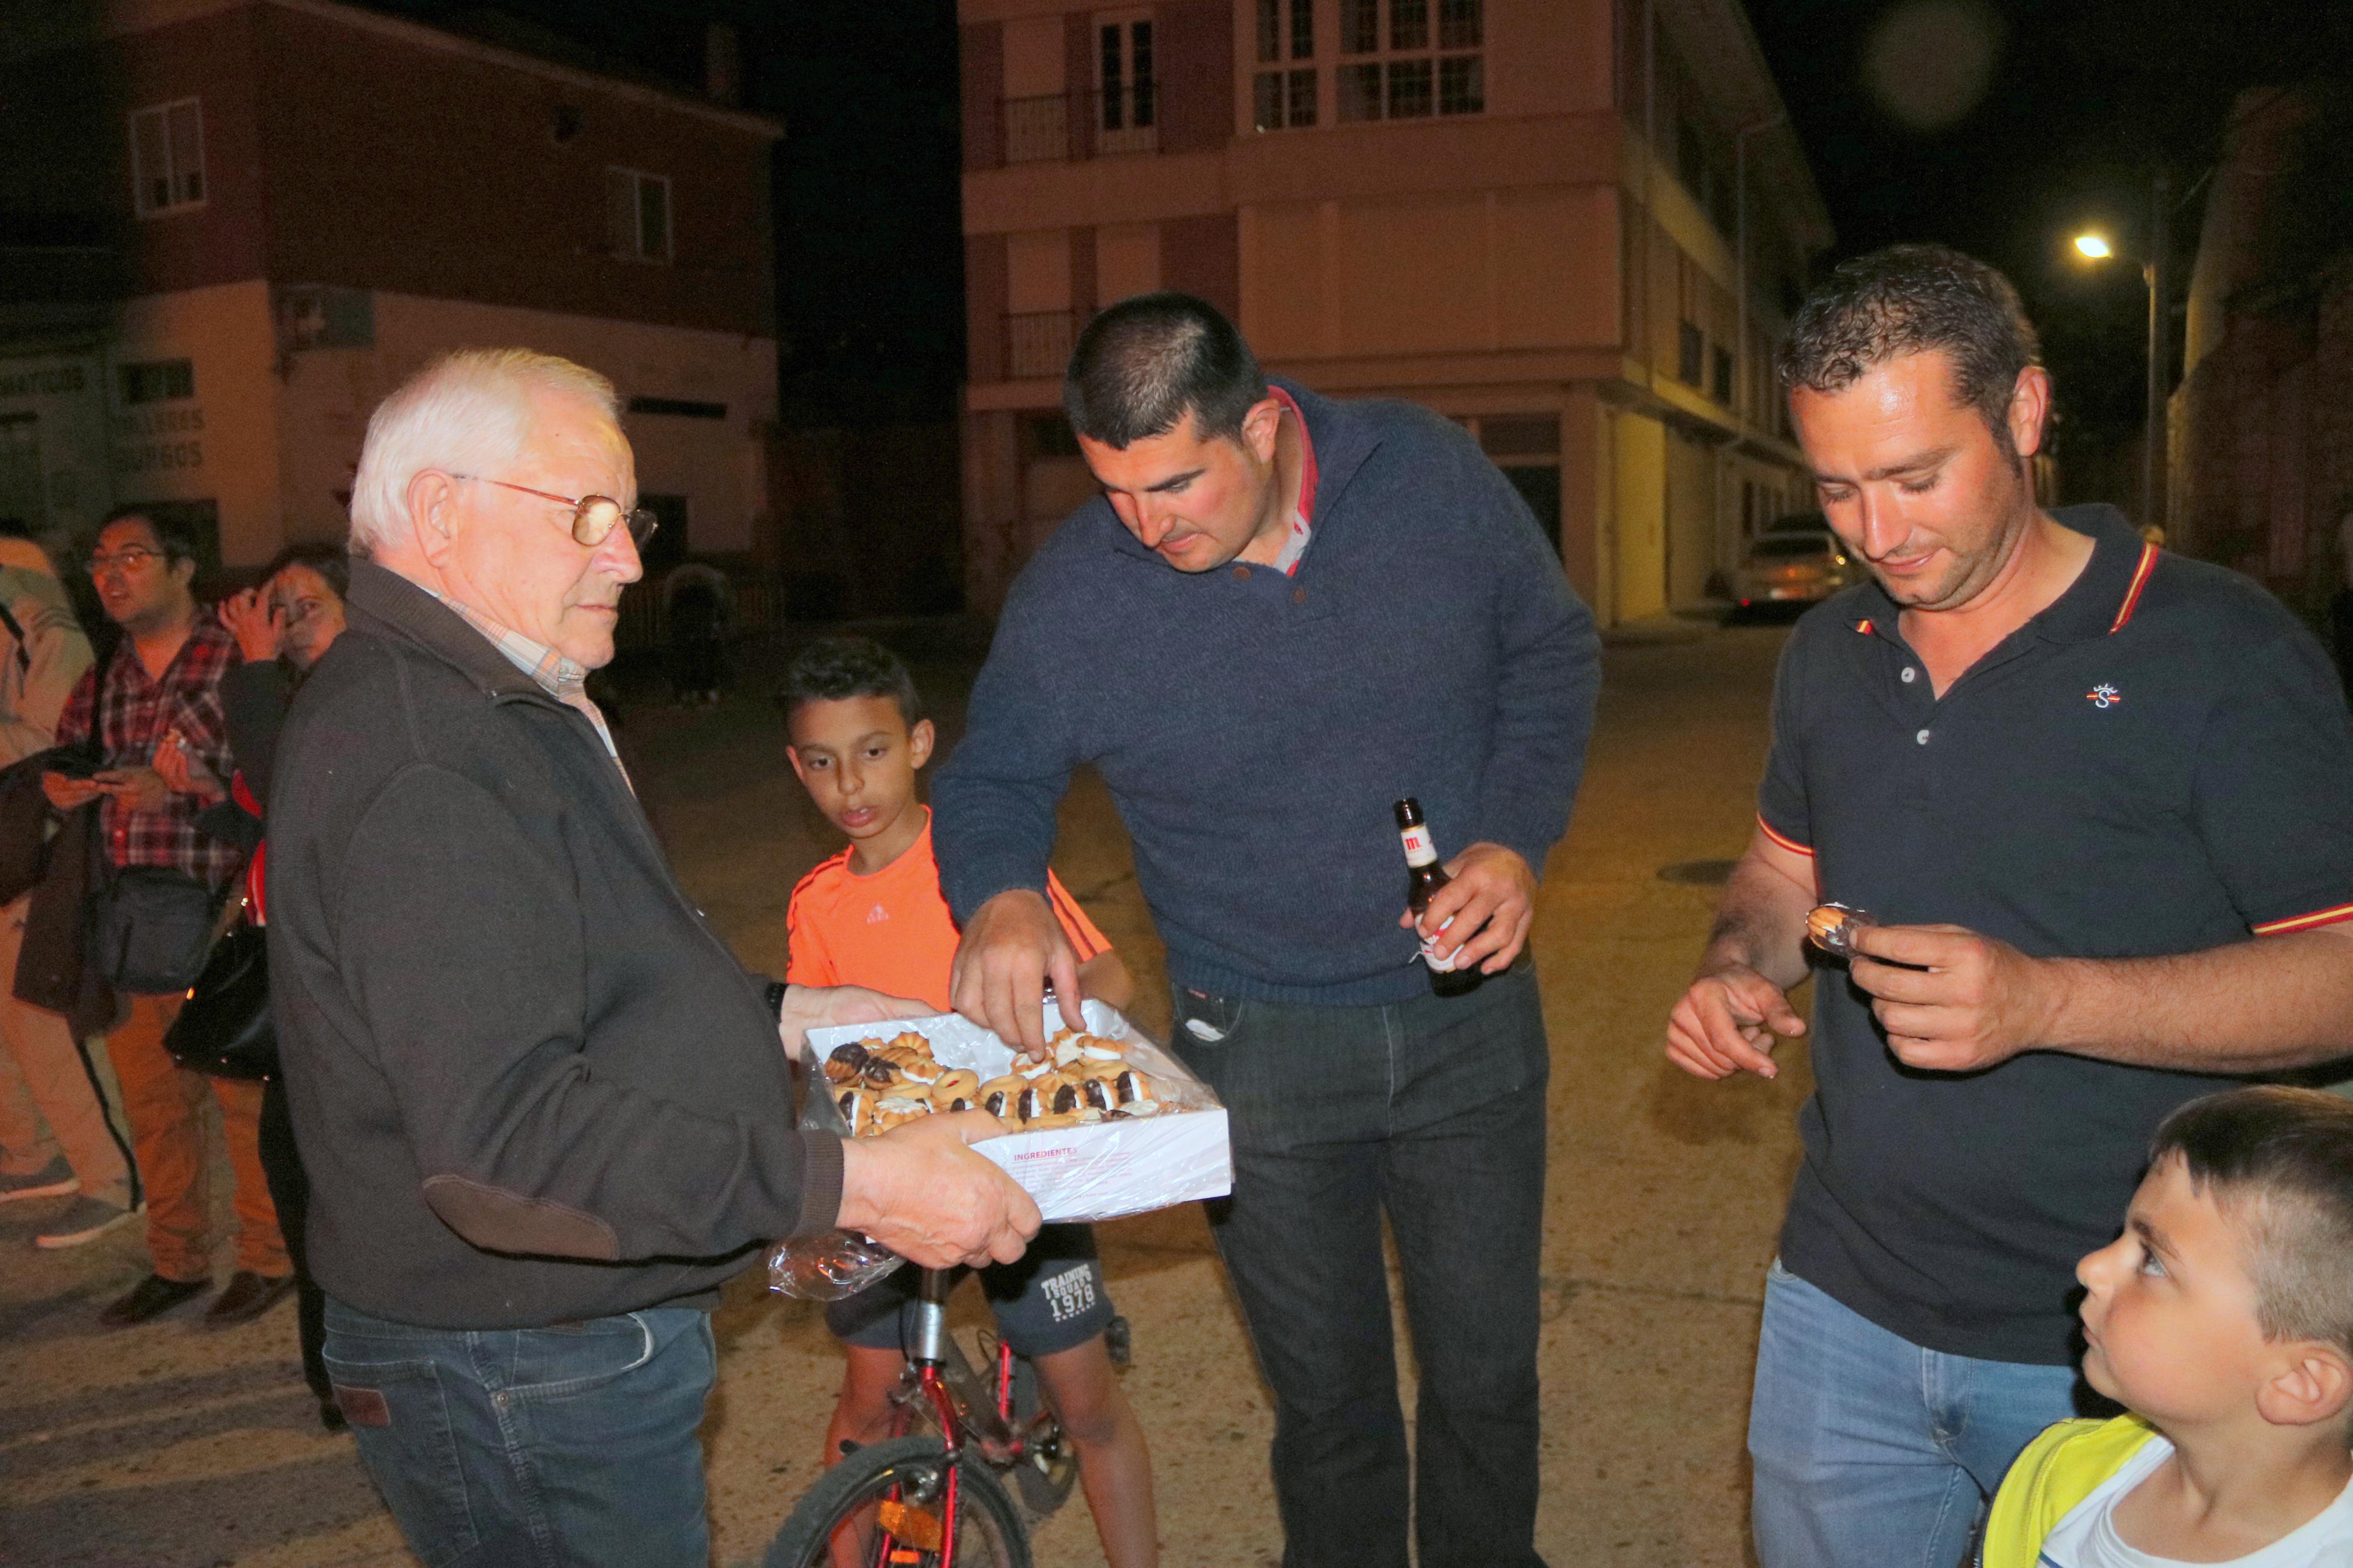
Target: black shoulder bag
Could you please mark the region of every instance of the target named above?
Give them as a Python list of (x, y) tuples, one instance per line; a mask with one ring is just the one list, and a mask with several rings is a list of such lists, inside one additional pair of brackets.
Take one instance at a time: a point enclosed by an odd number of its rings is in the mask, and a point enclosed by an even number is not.
[(279, 1058), (270, 1009), (265, 928), (249, 920), (245, 899), (239, 899), (231, 919), (212, 945), (206, 963), (164, 1039), (165, 1049), (180, 1066), (212, 1077), (259, 1082), (277, 1076)]

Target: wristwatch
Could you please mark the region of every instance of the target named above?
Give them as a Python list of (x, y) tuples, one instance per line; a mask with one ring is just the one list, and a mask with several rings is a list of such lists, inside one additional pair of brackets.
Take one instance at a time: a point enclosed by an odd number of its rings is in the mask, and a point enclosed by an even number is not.
[(781, 1024), (785, 1000), (789, 988), (788, 982), (777, 980), (769, 982), (765, 988), (765, 996), (769, 1010), (777, 1022)]

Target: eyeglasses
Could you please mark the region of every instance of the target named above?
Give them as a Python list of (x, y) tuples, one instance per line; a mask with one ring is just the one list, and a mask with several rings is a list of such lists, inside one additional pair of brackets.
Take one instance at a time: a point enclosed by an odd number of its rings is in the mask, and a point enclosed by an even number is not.
[(485, 477), (452, 473), (452, 479), (486, 483), (566, 505), (574, 509), (571, 535), (582, 547), (594, 548), (602, 544), (618, 526), (626, 522), (632, 545), (641, 552), (659, 528), (659, 520), (651, 510), (642, 508), (625, 511), (618, 502), (607, 497), (597, 495), (572, 498)]
[(126, 575), (134, 574), (149, 562), (164, 558), (162, 552), (134, 546), (116, 552), (95, 554), (89, 559), (87, 568), (90, 577), (96, 579), (111, 571), (118, 571)]

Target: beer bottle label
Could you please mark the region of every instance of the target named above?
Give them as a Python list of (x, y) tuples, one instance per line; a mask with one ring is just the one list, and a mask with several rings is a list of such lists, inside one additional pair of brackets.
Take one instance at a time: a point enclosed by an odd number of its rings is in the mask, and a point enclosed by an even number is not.
[(1417, 825), (1400, 829), (1406, 856), (1409, 865), (1418, 867), (1434, 864), (1438, 858), (1430, 830), (1426, 825)]
[(1451, 916), (1440, 928), (1437, 935), (1420, 938), (1420, 952), (1424, 962), (1430, 970), (1437, 973), (1448, 973), (1455, 968), (1461, 949), (1459, 943), (1450, 949), (1441, 946), (1441, 939), (1455, 921)]

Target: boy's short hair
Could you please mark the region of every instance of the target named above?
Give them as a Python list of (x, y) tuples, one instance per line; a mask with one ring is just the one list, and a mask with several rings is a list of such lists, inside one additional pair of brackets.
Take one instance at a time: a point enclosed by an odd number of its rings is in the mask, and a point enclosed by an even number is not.
[(818, 700), (842, 700), (861, 698), (887, 698), (894, 700), (910, 730), (924, 717), (921, 696), (904, 662), (881, 643), (863, 637), (843, 636), (822, 638), (805, 647), (788, 666), (776, 699), (787, 721), (804, 705)]
[(2316, 1089), (2262, 1085), (2206, 1096), (2179, 1108), (2160, 1125), (2152, 1148), (2151, 1165), (2179, 1156), (2195, 1190), (2213, 1198), (2240, 1233), (2246, 1268), (2256, 1292), (2259, 1324), (2270, 1341), (2317, 1340), (2353, 1352), (2353, 1100)]

